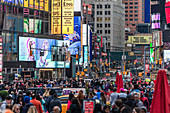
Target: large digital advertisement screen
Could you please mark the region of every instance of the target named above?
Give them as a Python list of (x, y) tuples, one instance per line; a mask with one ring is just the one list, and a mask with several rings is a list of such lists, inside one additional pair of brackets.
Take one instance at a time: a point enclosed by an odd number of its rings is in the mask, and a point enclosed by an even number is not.
[(164, 50), (164, 62), (166, 62), (170, 61), (170, 50)]
[(69, 50), (71, 55), (75, 55), (78, 54), (78, 48), (77, 48), (78, 46), (80, 51), (81, 49), (81, 17), (79, 16), (75, 16), (74, 19), (74, 33), (72, 34), (64, 34), (64, 36), (63, 36), (65, 41), (70, 41), (70, 45), (68, 49)]
[(152, 13), (151, 19), (152, 23), (151, 24), (151, 28), (154, 29), (160, 29), (160, 13), (154, 13), (153, 15)]
[(167, 24), (169, 24), (170, 22), (170, 0), (166, 0), (165, 7), (166, 19)]
[[(52, 58), (52, 52), (55, 50), (51, 48), (53, 48), (58, 46), (62, 46), (61, 43), (65, 41), (61, 41), (59, 44), (59, 40), (57, 43), (55, 39), (43, 39), (39, 38), (25, 37), (19, 37), (19, 61), (36, 61), (36, 68), (64, 68), (64, 61), (53, 61)], [(65, 67), (68, 68), (70, 67), (70, 62), (67, 61)], [(43, 55), (41, 54), (39, 53), (43, 53)], [(69, 46), (69, 41), (68, 44)], [(33, 52), (30, 52), (31, 51)]]

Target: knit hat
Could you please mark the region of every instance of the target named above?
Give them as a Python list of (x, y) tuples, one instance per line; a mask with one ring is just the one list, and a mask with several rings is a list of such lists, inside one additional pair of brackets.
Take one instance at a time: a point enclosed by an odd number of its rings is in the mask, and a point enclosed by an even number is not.
[(30, 97), (29, 96), (25, 96), (24, 98), (24, 102), (27, 103), (31, 102), (30, 101)]

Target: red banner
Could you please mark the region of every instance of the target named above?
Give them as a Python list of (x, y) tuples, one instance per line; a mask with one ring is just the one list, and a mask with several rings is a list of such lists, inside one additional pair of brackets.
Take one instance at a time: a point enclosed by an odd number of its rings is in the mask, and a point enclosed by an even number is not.
[(84, 109), (85, 107), (84, 112), (85, 113), (93, 113), (94, 107), (94, 102), (85, 102), (84, 105)]

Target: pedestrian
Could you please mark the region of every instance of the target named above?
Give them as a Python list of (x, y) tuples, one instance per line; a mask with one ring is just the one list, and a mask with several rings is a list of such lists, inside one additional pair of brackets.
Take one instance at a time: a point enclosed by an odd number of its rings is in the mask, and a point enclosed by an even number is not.
[(45, 103), (45, 107), (48, 112), (51, 111), (49, 109), (50, 103), (53, 98), (53, 93), (50, 89), (49, 94), (50, 96), (47, 97)]
[(132, 113), (141, 113), (141, 111), (140, 107), (137, 107), (133, 108), (133, 109)]
[(121, 99), (117, 99), (115, 102), (115, 107), (119, 110), (118, 113), (131, 113), (131, 110), (127, 105), (123, 104), (122, 100)]
[(18, 104), (14, 104), (12, 108), (12, 111), (15, 113), (20, 113), (20, 106)]
[(116, 99), (118, 98), (117, 88), (115, 86), (113, 89), (113, 92), (110, 96), (110, 103), (112, 107), (114, 107)]
[(45, 113), (45, 107), (44, 109), (45, 101), (41, 95), (38, 95), (36, 98), (37, 100), (41, 102), (42, 109)]
[(81, 107), (80, 103), (78, 99), (74, 97), (75, 98), (73, 98), (71, 103), (72, 103), (70, 106), (70, 110), (68, 110), (72, 113), (81, 113)]
[(81, 105), (81, 108), (83, 108), (83, 101), (85, 98), (84, 94), (83, 96), (83, 92), (84, 91), (80, 90), (78, 96), (77, 97)]
[(67, 106), (67, 110), (69, 110), (70, 109), (71, 101), (74, 97), (74, 94), (70, 93), (69, 96), (69, 98)]
[(96, 104), (94, 109), (93, 113), (102, 113), (102, 108), (101, 104)]
[[(32, 113), (30, 112), (35, 113), (34, 112), (36, 113), (38, 113), (38, 112), (35, 106), (31, 103), (30, 102), (30, 97), (29, 96), (25, 96), (24, 98), (24, 102), (25, 104), (22, 109), (22, 112), (20, 113), (30, 113), (28, 112)], [(33, 111), (35, 111), (33, 112), (32, 111)]]
[(36, 99), (36, 95), (34, 93), (32, 96), (32, 100), (29, 102), (35, 105), (33, 106), (37, 107), (36, 108), (38, 112), (39, 113), (43, 113), (42, 106), (41, 107), (41, 102)]
[(103, 109), (103, 113), (110, 113), (110, 107), (107, 105), (105, 105)]
[(10, 96), (8, 96), (6, 100), (2, 103), (1, 108), (2, 111), (6, 109), (7, 108), (12, 110), (12, 99), (14, 99)]
[(135, 94), (134, 97), (135, 103), (136, 101), (136, 106), (138, 107), (142, 107), (143, 106), (143, 102), (139, 99), (139, 95), (137, 94)]
[(50, 113), (61, 113), (61, 110), (59, 106), (54, 106), (53, 109), (54, 110)]
[(139, 113), (147, 113), (147, 108), (144, 106), (142, 106), (140, 111), (142, 111)]
[(62, 108), (60, 100), (59, 101), (58, 96), (59, 95), (55, 94), (54, 93), (53, 98), (50, 103), (49, 108), (49, 112), (51, 112), (52, 111), (54, 106), (59, 106), (60, 108), (60, 112), (62, 112)]
[(106, 98), (103, 92), (101, 92), (100, 97), (101, 97), (100, 100), (101, 105), (104, 106), (106, 105)]

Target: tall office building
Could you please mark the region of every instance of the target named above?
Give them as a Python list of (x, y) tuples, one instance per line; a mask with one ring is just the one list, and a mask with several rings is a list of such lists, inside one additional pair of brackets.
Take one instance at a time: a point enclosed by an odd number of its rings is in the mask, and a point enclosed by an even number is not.
[[(94, 20), (95, 18), (94, 24), (94, 28), (98, 35), (100, 35), (106, 37), (106, 46), (108, 51), (115, 51), (115, 47), (124, 47), (125, 27), (125, 18), (124, 20), (125, 14), (125, 7), (121, 0), (88, 0), (88, 1), (88, 3), (93, 5), (94, 11)], [(87, 1), (83, 1), (86, 2), (87, 2)]]

